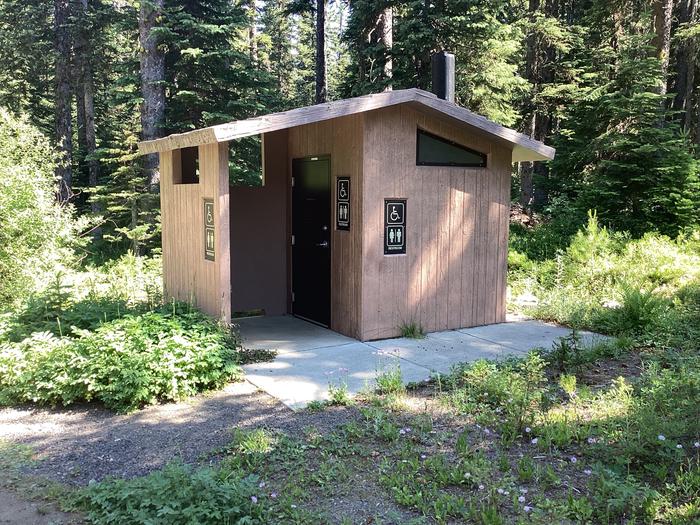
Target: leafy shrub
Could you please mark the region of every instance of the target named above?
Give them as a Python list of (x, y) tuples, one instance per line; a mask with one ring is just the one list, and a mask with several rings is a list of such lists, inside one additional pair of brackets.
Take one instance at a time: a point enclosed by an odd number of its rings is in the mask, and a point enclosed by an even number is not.
[[(698, 319), (698, 293), (692, 291), (700, 286), (700, 230), (674, 240), (658, 234), (648, 234), (639, 239), (633, 239), (623, 233), (609, 231), (599, 225), (597, 216), (591, 213), (587, 226), (572, 237), (569, 246), (548, 260), (538, 261), (523, 257), (521, 252), (511, 255), (509, 285), (514, 296), (526, 293), (536, 298), (537, 305), (527, 308), (527, 312), (538, 318), (552, 320), (577, 328), (631, 336), (649, 345), (676, 345), (686, 348), (698, 348), (698, 331), (692, 321)], [(675, 337), (674, 332), (682, 333), (683, 337)]]
[(83, 272), (58, 273), (45, 289), (31, 295), (10, 313), (5, 315), (6, 326), (0, 328), (0, 340), (20, 341), (35, 332), (50, 332), (58, 336), (74, 336), (73, 327), (92, 331), (102, 324), (119, 318), (127, 314), (143, 313), (159, 305), (162, 297), (161, 282), (161, 261), (159, 257), (145, 258), (128, 254), (99, 268), (89, 267)]
[(258, 489), (258, 479), (253, 476), (244, 476), (224, 470), (202, 469), (196, 471), (185, 465), (174, 463), (145, 477), (128, 480), (115, 479), (92, 485), (82, 492), (76, 502), (77, 507), (85, 511), (91, 522), (98, 524), (177, 524), (184, 523), (217, 524), (221, 523), (247, 525), (266, 523), (267, 502)]
[(218, 387), (241, 374), (237, 361), (237, 340), (208, 317), (183, 305), (173, 305), (159, 310), (133, 315), (103, 324), (93, 331), (77, 330), (74, 338), (58, 338), (47, 332), (34, 334), (20, 343), (0, 343), (0, 402), (34, 402), (52, 405), (67, 405), (80, 401), (100, 400), (109, 408), (121, 411), (133, 410), (143, 405), (163, 400), (177, 400), (205, 389)]
[(73, 261), (71, 246), (78, 241), (77, 232), (84, 224), (77, 223), (73, 218), (71, 208), (59, 206), (55, 200), (54, 174), (55, 158), (52, 145), (40, 132), (24, 121), (15, 118), (0, 107), (0, 308), (13, 305), (20, 297), (45, 285), (43, 279)]
[(600, 311), (594, 323), (608, 333), (617, 334), (638, 334), (651, 324), (669, 307), (669, 301), (650, 290), (642, 290), (623, 285), (622, 290), (622, 304), (615, 308), (607, 308)]

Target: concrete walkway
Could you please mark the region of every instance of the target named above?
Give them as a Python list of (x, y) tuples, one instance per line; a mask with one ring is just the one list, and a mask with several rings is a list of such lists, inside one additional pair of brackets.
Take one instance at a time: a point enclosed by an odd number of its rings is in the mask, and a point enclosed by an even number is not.
[[(454, 365), (483, 358), (498, 359), (513, 355), (522, 355), (536, 347), (550, 348), (557, 339), (570, 334), (570, 329), (534, 320), (513, 319), (501, 324), (431, 333), (423, 339), (398, 338), (364, 343), (291, 316), (245, 318), (238, 321), (245, 348), (275, 350), (279, 353), (273, 362), (244, 365), (247, 380), (293, 409), (302, 408), (312, 401), (327, 399), (329, 383), (336, 384), (345, 382), (351, 394), (373, 387), (376, 376), (386, 370), (399, 366), (405, 383), (429, 380), (435, 372), (447, 373)], [(603, 336), (587, 332), (580, 332), (585, 342), (590, 343)]]

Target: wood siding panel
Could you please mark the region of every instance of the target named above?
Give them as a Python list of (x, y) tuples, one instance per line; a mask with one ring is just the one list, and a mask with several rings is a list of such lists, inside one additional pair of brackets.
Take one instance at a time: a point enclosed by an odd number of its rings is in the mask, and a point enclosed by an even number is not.
[(230, 186), (230, 200), (232, 307), (233, 311), (240, 312), (263, 309), (267, 315), (281, 315), (288, 312), (288, 293), (287, 258), (289, 234), (287, 229), (289, 189), (288, 156), (288, 132), (284, 130), (263, 135), (263, 163), (264, 185), (260, 187)]
[[(198, 184), (173, 184), (173, 173), (179, 169), (179, 150), (160, 153), (161, 173), (161, 207), (164, 295), (166, 300), (174, 299), (191, 303), (209, 315), (226, 322), (230, 321), (229, 206), (228, 185), (228, 154), (227, 143), (199, 146), (200, 180)], [(215, 261), (204, 260), (204, 231), (203, 202), (205, 198), (214, 200), (216, 247)]]
[[(361, 296), (362, 248), (362, 238), (363, 214), (361, 198), (362, 193), (363, 115), (359, 114), (292, 128), (289, 132), (289, 170), (291, 174), (291, 161), (295, 158), (330, 155), (331, 163), (331, 202), (332, 216), (328, 218), (331, 231), (331, 329), (352, 337), (359, 337), (359, 301)], [(350, 177), (351, 183), (351, 195), (350, 210), (351, 226), (349, 231), (335, 230), (336, 179), (339, 175)]]
[[(472, 133), (445, 120), (404, 105), (367, 112), (364, 119), (365, 137), (363, 149), (363, 204), (364, 222), (362, 263), (361, 338), (366, 340), (398, 336), (401, 323), (416, 321), (428, 332), (497, 322), (505, 320), (505, 275), (507, 252), (507, 234), (511, 151), (482, 134)], [(415, 166), (416, 131), (418, 127), (490, 155), (487, 168), (469, 168)], [(383, 256), (383, 208), (384, 198), (407, 198), (407, 255)]]

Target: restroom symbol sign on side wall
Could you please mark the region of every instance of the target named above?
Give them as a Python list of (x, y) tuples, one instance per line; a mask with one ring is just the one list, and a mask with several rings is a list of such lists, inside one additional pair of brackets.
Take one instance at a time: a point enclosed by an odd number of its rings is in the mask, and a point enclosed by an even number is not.
[(214, 203), (212, 199), (204, 199), (204, 256), (205, 260), (214, 261), (215, 259), (215, 228)]
[(384, 244), (384, 255), (402, 254), (406, 254), (406, 199), (385, 199)]

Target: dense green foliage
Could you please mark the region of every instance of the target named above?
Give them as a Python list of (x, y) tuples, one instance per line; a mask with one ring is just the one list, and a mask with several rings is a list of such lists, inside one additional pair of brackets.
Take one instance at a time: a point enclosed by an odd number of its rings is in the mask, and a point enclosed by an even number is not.
[(78, 402), (95, 400), (114, 410), (126, 411), (160, 401), (175, 401), (207, 389), (216, 388), (239, 377), (240, 345), (232, 333), (187, 305), (175, 304), (160, 306), (159, 275), (160, 263), (127, 256), (100, 271), (95, 269), (82, 274), (71, 274), (65, 283), (58, 281), (43, 293), (35, 295), (16, 310), (0, 316), (0, 400), (3, 404), (28, 402), (51, 405), (68, 405)]
[[(326, 73), (329, 99), (380, 91), (387, 88), (431, 87), (430, 56), (441, 48), (456, 53), (456, 102), (559, 148), (555, 163), (519, 167), (513, 186), (527, 212), (566, 212), (574, 230), (585, 222), (587, 209), (598, 209), (607, 226), (639, 236), (652, 229), (672, 236), (698, 223), (700, 195), (698, 159), (700, 96), (697, 56), (699, 9), (690, 8), (694, 1), (673, 3), (668, 50), (660, 48), (653, 19), (662, 2), (592, 0), (588, 2), (525, 2), (521, 0), (451, 0), (443, 2), (361, 0), (353, 3), (326, 3), (325, 43)], [(163, 56), (164, 119), (157, 133), (165, 134), (310, 104), (314, 101), (316, 30), (315, 0), (268, 0), (257, 2), (167, 0), (151, 31)], [(141, 133), (144, 72), (140, 71), (139, 2), (73, 1), (69, 1), (68, 31), (74, 102), (73, 202), (79, 214), (101, 216), (101, 228), (92, 237), (92, 256), (98, 261), (130, 249), (138, 253), (158, 247), (158, 195), (150, 185), (135, 147)], [(0, 105), (24, 117), (47, 136), (54, 136), (56, 37), (53, 6), (48, 2), (7, 0), (0, 3)], [(260, 184), (259, 141), (252, 139), (231, 143), (231, 183)], [(80, 103), (85, 82), (78, 64), (89, 63), (94, 96), (96, 150), (91, 153), (85, 138), (85, 120)], [(89, 180), (88, 165), (98, 161), (97, 182)]]
[[(537, 303), (528, 310), (539, 318), (551, 319), (570, 326), (632, 336), (641, 342), (649, 341), (654, 344), (696, 350), (700, 334), (700, 314), (697, 302), (700, 295), (700, 235), (697, 231), (674, 240), (651, 232), (638, 240), (600, 227), (595, 216), (591, 216), (587, 227), (574, 235), (566, 249), (552, 254), (552, 247), (543, 249), (526, 241), (528, 235), (512, 238), (509, 259), (511, 277), (509, 282), (514, 301), (518, 303), (520, 297), (534, 296)], [(533, 234), (548, 243), (555, 243), (554, 236), (539, 236), (536, 229)], [(550, 252), (547, 259), (537, 260), (543, 251)]]
[(0, 310), (16, 303), (19, 298), (45, 285), (46, 275), (49, 270), (69, 267), (74, 260), (71, 248), (75, 247), (77, 224), (73, 219), (71, 207), (65, 208), (56, 204), (54, 196), (53, 171), (55, 160), (50, 143), (39, 131), (24, 120), (19, 120), (0, 107)]
[[(208, 524), (253, 525), (268, 522), (264, 519), (266, 508), (265, 502), (255, 495), (259, 493), (256, 478), (252, 476), (240, 476), (234, 473), (208, 469), (193, 470), (189, 467), (179, 464), (171, 464), (162, 470), (145, 477), (132, 480), (115, 480), (91, 486), (78, 497), (76, 502), (78, 507), (86, 510), (91, 522), (100, 524), (147, 523), (171, 524), (188, 523)], [(134, 494), (138, 494), (138, 499), (134, 499)]]
[(651, 56), (647, 38), (632, 37), (621, 40), (614, 56), (607, 47), (595, 51), (591, 65), (581, 65), (586, 74), (578, 88), (581, 99), (571, 110), (557, 138), (557, 156), (552, 164), (551, 194), (565, 195), (572, 203), (574, 216), (584, 217), (587, 210), (595, 208), (608, 225), (637, 236), (650, 231), (658, 231), (673, 236), (685, 228), (697, 223), (700, 206), (700, 183), (698, 163), (685, 135), (664, 106), (664, 97), (655, 91), (658, 81), (658, 61)]

